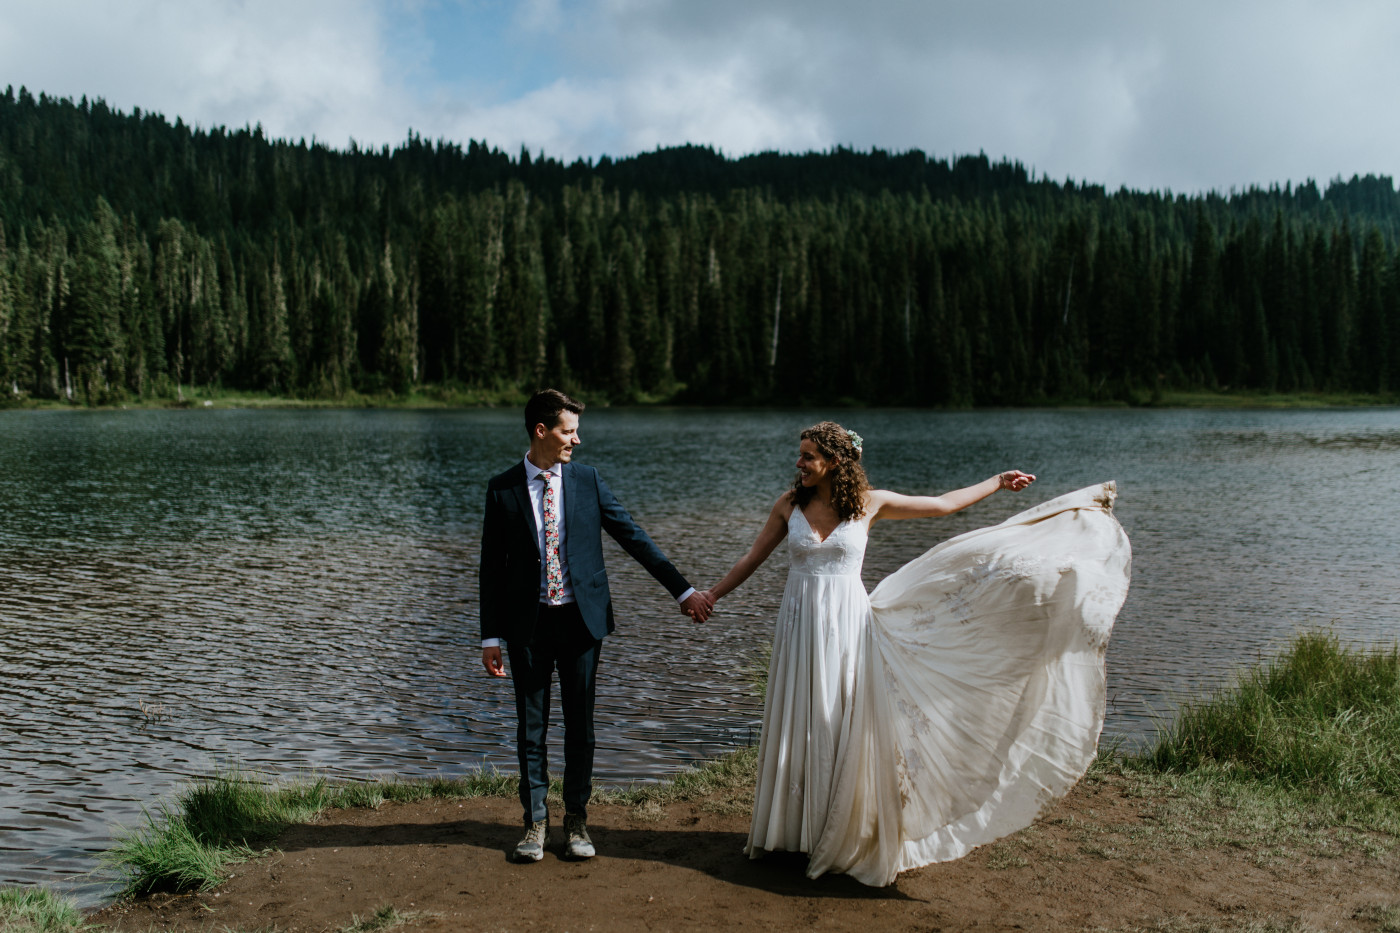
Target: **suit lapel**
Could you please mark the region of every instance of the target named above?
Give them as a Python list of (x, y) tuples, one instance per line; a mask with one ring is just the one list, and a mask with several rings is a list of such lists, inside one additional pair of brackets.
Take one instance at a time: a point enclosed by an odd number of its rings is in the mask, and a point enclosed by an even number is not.
[(566, 528), (578, 526), (572, 525), (577, 507), (577, 485), (575, 472), (572, 463), (567, 463), (563, 465), (561, 476), (564, 501), (564, 519)]
[(530, 530), (531, 540), (538, 540), (539, 531), (535, 520), (533, 507), (528, 488), (528, 484), (531, 480), (523, 463), (517, 467), (518, 480), (513, 487), (521, 511)]

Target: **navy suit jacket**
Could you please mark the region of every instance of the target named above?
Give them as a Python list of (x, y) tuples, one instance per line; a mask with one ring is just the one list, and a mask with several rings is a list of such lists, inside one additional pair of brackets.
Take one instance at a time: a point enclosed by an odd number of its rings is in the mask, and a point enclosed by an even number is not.
[[(479, 585), (481, 638), (500, 638), (510, 643), (528, 644), (535, 629), (540, 601), (541, 562), (537, 528), (527, 484), (531, 481), (522, 462), (488, 481), (482, 535)], [(600, 532), (605, 531), (677, 598), (690, 585), (620, 504), (594, 468), (567, 462), (562, 468), (565, 539), (564, 557), (579, 610), (592, 636), (601, 639), (616, 628), (603, 555)]]

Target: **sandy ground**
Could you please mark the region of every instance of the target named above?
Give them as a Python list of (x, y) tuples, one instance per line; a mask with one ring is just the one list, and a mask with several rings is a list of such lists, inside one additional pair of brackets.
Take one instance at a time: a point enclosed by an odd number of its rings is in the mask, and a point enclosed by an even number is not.
[(1112, 777), (1082, 784), (1034, 827), (962, 859), (905, 873), (891, 887), (874, 890), (839, 875), (808, 880), (801, 855), (772, 855), (755, 863), (742, 855), (749, 816), (700, 799), (646, 812), (618, 806), (591, 807), (590, 826), (599, 854), (588, 862), (564, 862), (559, 814), (553, 814), (550, 851), (541, 863), (517, 866), (506, 859), (520, 832), (518, 804), (501, 798), (385, 805), (376, 810), (337, 810), (281, 836), (275, 852), (239, 866), (221, 887), (198, 895), (161, 896), (110, 906), (92, 919), (121, 929), (338, 931), (390, 904), (410, 918), (403, 930), (542, 931), (792, 930), (1067, 931), (1307, 929), (1373, 931), (1387, 928), (1376, 911), (1400, 905), (1400, 852), (1335, 847), (1337, 854), (1264, 852), (1242, 847), (1180, 848), (1131, 831), (1155, 820), (1153, 801), (1129, 794), (1125, 779)]

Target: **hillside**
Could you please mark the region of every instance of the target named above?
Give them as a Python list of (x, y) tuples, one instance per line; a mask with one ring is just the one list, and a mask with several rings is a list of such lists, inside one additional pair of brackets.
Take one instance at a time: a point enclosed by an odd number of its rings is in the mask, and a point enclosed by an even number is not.
[(176, 384), (230, 387), (317, 398), (405, 391), (418, 384), (524, 389), (548, 379), (589, 397), (747, 403), (853, 401), (871, 404), (974, 405), (1147, 399), (1160, 391), (1202, 389), (1395, 393), (1400, 381), (1400, 196), (1387, 176), (1193, 195), (1122, 190), (1037, 177), (1019, 163), (886, 152), (765, 153), (732, 159), (700, 145), (569, 164), (540, 156), (410, 137), (395, 149), (270, 140), (258, 129), (193, 128), (176, 118), (8, 90), (0, 98), (0, 378), (8, 396), (102, 403), (173, 396)]

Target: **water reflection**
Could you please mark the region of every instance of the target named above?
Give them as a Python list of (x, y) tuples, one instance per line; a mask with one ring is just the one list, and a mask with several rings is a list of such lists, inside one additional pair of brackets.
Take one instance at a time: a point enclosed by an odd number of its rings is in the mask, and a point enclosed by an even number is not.
[[(491, 765), (513, 770), (509, 687), (480, 676), (474, 604), (480, 505), (486, 480), (522, 455), (525, 440), (516, 412), (0, 412), (0, 701), (6, 710), (0, 778), (0, 882), (50, 882), (90, 871), (114, 824), (129, 824), (185, 777), (235, 762), (280, 773), (427, 774)], [(875, 484), (910, 492), (939, 492), (1014, 466), (1039, 474), (1042, 481), (1022, 496), (1003, 495), (946, 520), (876, 525), (865, 570), (868, 585), (942, 539), (1077, 487), (1113, 477), (1121, 486), (1119, 514), (1135, 545), (1134, 584), (1110, 648), (1110, 734), (1140, 738), (1174, 697), (1212, 683), (1306, 625), (1333, 622), (1346, 638), (1394, 638), (1400, 588), (1389, 566), (1400, 549), (1399, 413), (1392, 410), (1325, 412), (722, 412), (598, 410), (585, 413), (580, 459), (600, 467), (616, 492), (693, 582), (713, 583), (748, 545), (789, 477), (798, 429), (827, 415), (848, 422), (866, 438), (866, 463)], [(693, 626), (645, 572), (614, 548), (608, 558), (622, 628), (605, 646), (598, 710), (601, 778), (643, 780), (752, 739), (760, 708), (742, 668), (770, 635), (786, 564), (779, 553), (704, 626)]]

